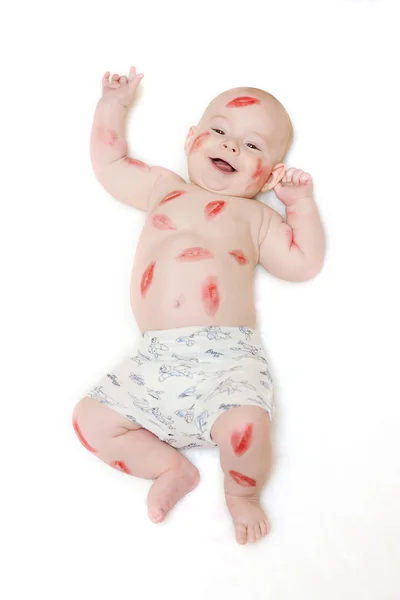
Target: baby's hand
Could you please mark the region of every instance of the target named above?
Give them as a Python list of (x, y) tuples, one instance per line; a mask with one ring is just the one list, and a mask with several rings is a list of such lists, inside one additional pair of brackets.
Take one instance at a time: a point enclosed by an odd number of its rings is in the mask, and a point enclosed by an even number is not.
[(277, 197), (287, 206), (288, 206), (297, 201), (307, 197), (312, 197), (313, 189), (313, 184), (311, 175), (300, 169), (290, 168), (285, 174), (282, 180), (274, 188)]
[(128, 107), (133, 100), (136, 89), (144, 75), (142, 74), (136, 74), (136, 68), (131, 66), (130, 70), (129, 77), (116, 75), (115, 73), (112, 77), (110, 84), (109, 80), (110, 72), (105, 73), (102, 80), (103, 92), (103, 99), (115, 99), (123, 106)]

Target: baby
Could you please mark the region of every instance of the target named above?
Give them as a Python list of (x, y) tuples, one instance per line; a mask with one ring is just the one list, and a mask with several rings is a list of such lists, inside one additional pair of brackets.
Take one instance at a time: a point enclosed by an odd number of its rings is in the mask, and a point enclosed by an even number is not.
[[(138, 242), (131, 280), (131, 306), (142, 335), (130, 356), (123, 358), (78, 402), (73, 413), (73, 426), (81, 444), (110, 466), (137, 477), (154, 480), (147, 499), (150, 520), (160, 523), (170, 509), (199, 483), (199, 471), (179, 450), (194, 447), (219, 447), (226, 502), (234, 524), (237, 543), (255, 542), (269, 532), (269, 522), (258, 501), (271, 466), (270, 421), (273, 415), (273, 384), (265, 352), (256, 324), (254, 293), (254, 273), (257, 262), (278, 278), (291, 281), (307, 281), (322, 269), (326, 241), (313, 194), (312, 176), (299, 169), (286, 169), (283, 160), (292, 142), (292, 124), (286, 111), (275, 97), (257, 88), (235, 88), (218, 95), (207, 107), (198, 125), (190, 128), (185, 144), (190, 183), (170, 170), (129, 157), (124, 124), (127, 111), (143, 75), (131, 67), (129, 77), (105, 74), (103, 78), (103, 95), (96, 108), (91, 138), (91, 158), (95, 175), (107, 191), (117, 199), (146, 213), (144, 226)], [(272, 208), (254, 199), (257, 193), (273, 189), (286, 208), (287, 222)]]

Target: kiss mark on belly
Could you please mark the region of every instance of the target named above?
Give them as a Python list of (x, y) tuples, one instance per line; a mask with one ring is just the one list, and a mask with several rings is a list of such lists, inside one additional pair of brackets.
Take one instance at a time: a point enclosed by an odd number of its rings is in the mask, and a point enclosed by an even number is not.
[(98, 451), (91, 446), (89, 444), (84, 437), (80, 429), (76, 419), (73, 419), (73, 427), (77, 436), (79, 440), (86, 449), (93, 453), (97, 452)]
[(242, 250), (238, 249), (236, 250), (230, 251), (228, 252), (232, 257), (236, 259), (238, 263), (242, 265), (247, 264), (249, 262)]
[(192, 152), (197, 151), (200, 147), (205, 138), (209, 136), (210, 134), (210, 132), (204, 132), (195, 138), (191, 147), (190, 152)]
[(252, 438), (252, 424), (247, 424), (244, 429), (236, 430), (233, 433), (231, 437), (231, 444), (236, 455), (239, 456), (243, 455), (247, 451), (250, 446)]
[(260, 100), (256, 98), (248, 96), (242, 96), (234, 99), (229, 102), (226, 106), (227, 107), (243, 107), (252, 105), (256, 104), (260, 104)]
[(131, 158), (132, 157), (125, 157), (124, 160), (127, 164), (138, 167), (144, 169), (149, 169), (148, 165), (145, 163), (139, 160)]
[(207, 259), (214, 258), (213, 254), (205, 248), (199, 247), (192, 247), (184, 250), (179, 255), (175, 257), (177, 261), (178, 260), (182, 262), (190, 262)]
[(202, 284), (202, 300), (203, 306), (205, 311), (208, 316), (214, 316), (218, 310), (220, 302), (220, 298), (219, 291), (217, 285), (217, 277), (213, 276), (209, 276)]
[(252, 487), (256, 486), (256, 480), (255, 480), (240, 473), (236, 471), (230, 470), (229, 473), (236, 483), (244, 487)]
[(161, 214), (155, 214), (152, 218), (152, 225), (157, 228), (163, 230), (176, 230), (176, 228), (173, 223), (173, 222), (167, 215)]
[(205, 206), (204, 210), (205, 218), (208, 221), (215, 217), (216, 216), (225, 208), (226, 202), (221, 200), (217, 200), (209, 203)]
[(155, 261), (153, 261), (146, 269), (143, 274), (141, 281), (141, 296), (144, 297), (153, 279), (155, 263)]
[(185, 193), (185, 191), (183, 190), (176, 190), (178, 191), (173, 191), (171, 192), (160, 201), (159, 206), (166, 203), (167, 202), (179, 197)]
[(112, 461), (114, 462), (110, 463), (110, 466), (127, 474), (132, 475), (132, 474), (126, 465), (123, 461)]

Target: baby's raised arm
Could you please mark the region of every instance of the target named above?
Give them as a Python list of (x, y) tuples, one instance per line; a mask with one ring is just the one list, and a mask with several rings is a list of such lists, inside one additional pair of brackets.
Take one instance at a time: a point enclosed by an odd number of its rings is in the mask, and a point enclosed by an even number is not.
[(149, 201), (156, 184), (160, 179), (169, 177), (180, 181), (184, 181), (179, 175), (163, 167), (151, 167), (141, 161), (128, 157), (128, 147), (125, 137), (125, 120), (128, 108), (132, 101), (137, 87), (143, 75), (136, 75), (135, 67), (131, 67), (129, 78), (114, 75), (110, 84), (108, 71), (103, 78), (103, 95), (97, 105), (92, 128), (90, 144), (90, 155), (93, 168), (97, 179), (113, 197), (142, 211), (147, 211)]

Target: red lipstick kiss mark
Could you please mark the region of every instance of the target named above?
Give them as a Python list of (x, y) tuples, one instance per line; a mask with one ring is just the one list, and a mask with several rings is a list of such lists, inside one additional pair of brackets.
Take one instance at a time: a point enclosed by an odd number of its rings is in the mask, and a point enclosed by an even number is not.
[(84, 447), (88, 450), (93, 453), (97, 453), (97, 450), (95, 449), (91, 446), (89, 444), (85, 439), (80, 429), (76, 419), (73, 419), (73, 427), (78, 438)]
[(132, 157), (125, 157), (124, 161), (130, 165), (136, 166), (140, 168), (148, 168), (148, 165), (145, 163), (139, 160), (131, 158)]
[(192, 247), (184, 250), (177, 256), (175, 258), (183, 262), (187, 262), (207, 259), (214, 258), (213, 254), (205, 248), (199, 247)]
[(110, 466), (127, 474), (132, 475), (132, 474), (126, 465), (123, 461), (112, 461), (114, 462), (110, 463)]
[(99, 137), (101, 142), (109, 146), (114, 146), (118, 140), (118, 136), (115, 130), (107, 128), (100, 126), (98, 129)]
[(241, 456), (247, 451), (250, 446), (252, 437), (252, 424), (248, 424), (244, 429), (234, 431), (231, 438), (231, 442), (234, 452), (237, 456)]
[(207, 204), (204, 209), (205, 217), (207, 221), (208, 221), (220, 213), (225, 207), (226, 203), (225, 201), (220, 200), (218, 201), (214, 201)]
[(239, 264), (244, 265), (242, 264), (246, 264), (249, 262), (248, 260), (242, 251), (243, 250), (237, 249), (239, 250), (235, 250), (228, 252), (228, 253), (236, 259)]
[(263, 174), (262, 161), (261, 159), (258, 159), (257, 162), (256, 170), (255, 171), (252, 175), (252, 179), (257, 179)]
[(205, 311), (208, 316), (214, 316), (217, 311), (219, 307), (220, 302), (220, 298), (218, 289), (217, 284), (217, 277), (213, 276), (209, 276), (202, 284), (202, 300), (203, 306)]
[(176, 230), (176, 228), (173, 223), (173, 222), (167, 215), (161, 214), (155, 214), (152, 218), (152, 225), (157, 228), (163, 230)]
[(260, 103), (259, 99), (248, 96), (241, 96), (243, 97), (238, 97), (229, 102), (226, 106), (227, 107), (242, 107)]
[(174, 191), (170, 193), (166, 196), (160, 201), (159, 206), (163, 204), (180, 196), (186, 192), (182, 190), (177, 190), (179, 191)]
[(230, 470), (229, 473), (236, 483), (244, 487), (252, 487), (256, 486), (256, 480), (255, 480), (240, 473), (236, 471)]
[(195, 138), (191, 147), (190, 152), (192, 152), (197, 151), (200, 147), (205, 138), (209, 136), (210, 134), (210, 132), (204, 132)]
[(154, 269), (155, 265), (155, 261), (153, 261), (146, 269), (143, 274), (141, 281), (141, 296), (144, 297), (153, 279)]

